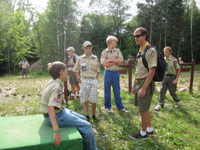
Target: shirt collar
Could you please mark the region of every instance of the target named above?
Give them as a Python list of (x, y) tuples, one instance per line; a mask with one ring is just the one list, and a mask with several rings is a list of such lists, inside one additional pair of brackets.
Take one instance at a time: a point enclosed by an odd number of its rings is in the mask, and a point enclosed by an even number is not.
[(84, 52), (83, 57), (91, 58), (95, 56), (92, 54), (88, 57), (87, 55), (86, 57), (86, 55)]
[(64, 82), (63, 82), (58, 78), (55, 80), (59, 83), (62, 88), (64, 87)]
[(118, 50), (116, 48), (115, 49), (114, 47), (112, 51), (108, 49), (108, 46), (106, 49), (106, 52), (110, 52)]
[(147, 41), (144, 46), (141, 48), (141, 46), (139, 52), (141, 52), (149, 45), (150, 45)]

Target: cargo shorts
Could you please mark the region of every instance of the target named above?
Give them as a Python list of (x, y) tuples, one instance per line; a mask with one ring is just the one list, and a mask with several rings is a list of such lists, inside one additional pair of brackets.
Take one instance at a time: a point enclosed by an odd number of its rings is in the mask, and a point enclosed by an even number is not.
[(144, 111), (146, 111), (150, 109), (150, 107), (154, 91), (155, 91), (155, 82), (153, 81), (150, 83), (146, 90), (146, 93), (144, 97), (140, 97), (138, 96), (139, 92), (139, 91), (142, 87), (144, 84), (146, 79), (138, 79), (140, 80), (136, 80), (135, 94), (134, 105), (137, 106), (138, 106), (139, 110)]

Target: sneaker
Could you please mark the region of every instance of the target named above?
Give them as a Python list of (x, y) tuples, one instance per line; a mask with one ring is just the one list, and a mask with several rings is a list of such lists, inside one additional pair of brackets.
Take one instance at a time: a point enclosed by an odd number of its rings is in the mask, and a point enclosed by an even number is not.
[(155, 111), (159, 111), (161, 107), (162, 108), (163, 107), (159, 104), (154, 108)]
[(153, 131), (150, 132), (146, 131), (148, 136), (153, 136), (154, 135)]
[(89, 123), (90, 118), (91, 117), (86, 117), (86, 118)]
[(179, 102), (175, 102), (175, 108), (178, 108), (179, 106)]
[(71, 96), (70, 94), (70, 100), (74, 100), (74, 96)]
[(126, 113), (129, 112), (125, 109), (118, 109), (121, 111)]
[(147, 134), (143, 136), (142, 136), (140, 132), (139, 133), (135, 135), (131, 135), (130, 138), (134, 140), (140, 139), (147, 140)]
[(100, 121), (100, 119), (96, 117), (92, 119), (95, 121), (98, 122)]
[(112, 110), (107, 108), (106, 110), (108, 113), (112, 112), (110, 111)]

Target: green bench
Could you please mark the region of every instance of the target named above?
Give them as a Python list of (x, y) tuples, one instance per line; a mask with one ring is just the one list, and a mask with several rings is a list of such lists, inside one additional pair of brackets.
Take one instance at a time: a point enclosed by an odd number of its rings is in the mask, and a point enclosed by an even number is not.
[(53, 131), (52, 127), (48, 126), (44, 120), (44, 119), (43, 115), (33, 115), (31, 116), (26, 116), (4, 117), (0, 117), (0, 150), (10, 149), (15, 150), (55, 150), (53, 149), (60, 150), (82, 150), (83, 148), (83, 141), (82, 137), (76, 128), (60, 128), (61, 134), (61, 144), (59, 147), (55, 147), (53, 143)]

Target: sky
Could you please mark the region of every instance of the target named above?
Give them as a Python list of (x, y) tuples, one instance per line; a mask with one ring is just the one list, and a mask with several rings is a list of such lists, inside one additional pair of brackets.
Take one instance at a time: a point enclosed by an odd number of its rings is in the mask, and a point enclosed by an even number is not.
[[(37, 8), (39, 12), (43, 12), (46, 7), (47, 3), (48, 0), (29, 0), (29, 2), (30, 2)], [(132, 0), (132, 2), (130, 4), (131, 8), (128, 13), (132, 13), (130, 14), (135, 15), (137, 14), (137, 5), (136, 7), (137, 2), (141, 1), (139, 2), (145, 1), (143, 0)], [(87, 10), (89, 11), (89, 9), (88, 9), (90, 0), (84, 0), (84, 1), (83, 3), (79, 3), (79, 6), (80, 4), (82, 10)]]

